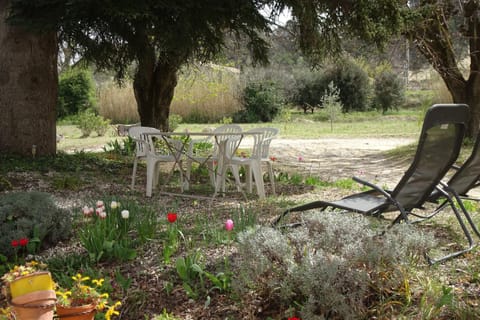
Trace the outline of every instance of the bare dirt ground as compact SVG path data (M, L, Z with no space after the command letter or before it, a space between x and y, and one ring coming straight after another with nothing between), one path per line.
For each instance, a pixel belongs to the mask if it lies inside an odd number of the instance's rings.
M317 176L324 180L332 181L343 178L358 176L368 179L379 179L383 182L389 183L394 182L402 175L408 164L403 161L387 156L385 151L417 142L413 139L407 138L321 138L319 139L277 139L272 141L270 155L276 158L277 166L305 175Z

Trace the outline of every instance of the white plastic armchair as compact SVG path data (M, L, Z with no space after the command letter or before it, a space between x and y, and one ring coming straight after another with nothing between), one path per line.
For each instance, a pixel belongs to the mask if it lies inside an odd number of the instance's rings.
M262 148L265 132L265 131L254 129L247 131L247 134L253 138L253 147L251 151L251 155L247 157L232 156L226 163L226 167L230 167L234 176L238 187L240 185L239 172L239 167L243 165L246 169L247 175L247 187L251 193L251 189L252 174L253 172L253 178L255 182L256 188L257 193L260 199L265 198L265 194L262 171L261 168Z
M134 140L136 145L131 182L131 187L133 190L135 183L138 161L141 160L145 160L147 155L147 151L149 147L148 142L148 138L147 134L154 133L160 133L160 130L150 127L135 126L128 129L128 135Z
M165 136L161 134L148 134L148 147L146 156L147 168L146 197L151 197L153 188L157 186L160 172L160 164L163 163L170 162L174 164L167 179L168 182L176 167L179 167L180 177L180 186L182 193L184 189L184 184L182 164L182 157L185 146L180 139L175 139ZM160 141L162 147L157 150L156 141Z
M273 167L273 161L270 156L270 145L272 140L277 136L279 132L279 128L271 128L265 127L267 128L258 128L253 130L259 131L263 131L263 139L261 147L261 164L265 163L267 165L269 180L272 187L272 194L276 194L275 183L275 179ZM252 187L252 174L250 168L247 172L247 187L249 192L251 192Z
M212 186L216 187L216 178L214 164L216 162L218 162L219 154L219 144L223 143L227 144L226 140L230 138L232 141L236 139L240 139L239 135L234 135L230 136L226 134L231 133L238 133L242 132L241 126L234 124L227 124L216 128L212 131L208 132L211 136L205 139L197 139L191 141L187 155L186 166L186 177L189 182L190 180L191 171L193 162L195 162L207 165ZM212 153L209 155L195 155L195 144L196 144L208 141L212 142L214 147ZM214 136L218 133L224 134L226 135L222 135ZM225 146L226 149L229 146Z

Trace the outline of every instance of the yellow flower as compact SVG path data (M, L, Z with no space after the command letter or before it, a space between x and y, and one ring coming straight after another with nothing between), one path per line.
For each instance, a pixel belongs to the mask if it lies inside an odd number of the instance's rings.
M106 310L105 319L107 320L111 320L111 317L114 315L119 315L119 312L114 309L122 304L120 302L116 302L113 306L109 307L107 311Z
M63 293L64 292L58 291L56 291L56 294L61 296L63 299L67 300L70 295L71 297L72 292L71 291L67 291Z
M92 283L96 285L97 287L101 287L103 285L104 279L96 279L92 280Z
M72 276L72 279L76 281L81 282L86 281L90 279L90 277L86 276L88 277L82 277L82 276L79 272L76 276Z

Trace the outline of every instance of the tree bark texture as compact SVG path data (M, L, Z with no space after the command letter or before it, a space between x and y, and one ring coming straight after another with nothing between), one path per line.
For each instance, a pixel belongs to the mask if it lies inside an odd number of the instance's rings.
M155 55L154 50L147 50L138 60L138 66L135 75L133 84L135 96L142 126L154 127L164 131L169 131L169 127L168 122L170 107L174 94L178 79L177 77L178 67L177 63L158 60Z
M21 28L8 25L5 19L8 12L9 0L0 0L0 126L1 130L0 137L0 153L12 153L32 156L39 155L54 155L56 151L56 106L58 86L57 59L57 46L55 33L34 34Z
M463 1L463 9L464 23L463 34L468 40L470 59L470 68L468 77L466 79L459 67L459 63L456 57L452 39L455 35L448 23L449 19L454 13L454 7L450 6L439 6L433 11L431 16L418 26L414 31L409 34L414 41L416 46L442 78L452 96L453 103L464 103L470 106L470 119L467 130L467 137L474 138L478 134L480 123L480 22L478 16L480 12L477 2L471 0L469 1Z

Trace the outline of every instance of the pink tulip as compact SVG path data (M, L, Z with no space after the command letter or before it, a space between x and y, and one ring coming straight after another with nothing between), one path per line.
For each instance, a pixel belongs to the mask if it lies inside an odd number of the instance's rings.
M234 225L233 221L231 219L227 219L229 220L226 220L225 224L225 228L227 231L231 231L233 229Z
M105 211L100 211L102 212L98 213L99 218L104 219L105 219L107 215Z

